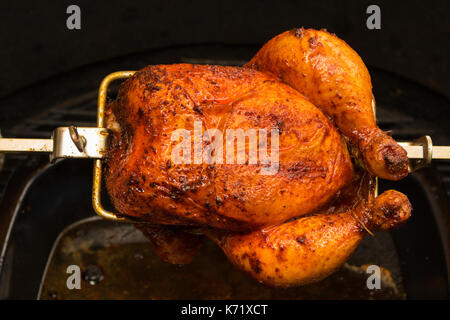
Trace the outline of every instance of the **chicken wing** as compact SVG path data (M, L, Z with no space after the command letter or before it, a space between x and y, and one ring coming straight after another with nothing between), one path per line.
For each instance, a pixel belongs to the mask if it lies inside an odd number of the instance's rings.
M152 225L143 223L138 223L134 226L141 231L150 241L154 248L156 254L164 261L173 264L181 265L188 264L192 261L195 255L203 242L204 236L191 233L185 228L177 226Z

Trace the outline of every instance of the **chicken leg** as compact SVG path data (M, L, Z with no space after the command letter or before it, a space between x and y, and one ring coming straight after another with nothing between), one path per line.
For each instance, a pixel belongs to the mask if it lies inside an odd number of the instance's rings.
M335 214L319 214L301 218L273 227L246 234L236 234L212 233L208 234L223 250L230 260L236 265L264 284L284 287L307 284L323 279L332 273L344 263L354 251L366 233L366 228L373 230L388 230L398 226L409 218L411 211L411 206L406 196L394 190L389 190L377 197L372 207L368 209L365 200L355 209Z
M408 173L408 160L406 151L384 132L377 127L373 113L375 105L369 72L358 54L342 40L328 32L302 28L284 32L266 43L245 67L273 74L281 80L299 91L333 120L342 133L349 138L351 142L361 153L366 167L370 172L379 177L391 180L398 180L404 178Z

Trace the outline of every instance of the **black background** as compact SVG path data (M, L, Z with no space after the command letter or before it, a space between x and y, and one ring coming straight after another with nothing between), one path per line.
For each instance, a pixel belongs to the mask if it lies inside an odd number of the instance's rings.
M325 28L341 37L359 53L367 65L387 70L424 85L450 98L449 62L450 48L450 1L437 1L301 1L244 1L91 1L72 0L68 1L10 1L0 5L0 99L19 93L21 89L53 76L78 67L136 52L179 45L206 43L245 44L261 44L280 32L295 27ZM66 25L66 7L71 4L77 4L81 9L82 30L67 30ZM366 29L367 7L372 3L381 7L381 30L370 30Z

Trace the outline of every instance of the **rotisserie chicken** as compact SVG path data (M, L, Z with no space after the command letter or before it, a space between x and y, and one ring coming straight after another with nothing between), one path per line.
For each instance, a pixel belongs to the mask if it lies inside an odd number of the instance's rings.
M402 179L408 174L408 159L405 151L388 135L376 126L374 112L375 105L369 73L359 56L343 41L325 31L295 29L281 34L266 43L250 62L243 67L232 67L184 64L148 66L122 84L117 98L106 109L106 122L111 134L105 172L106 187L113 204L120 214L135 219L137 227L150 239L160 257L170 263L185 264L190 262L205 236L214 240L234 264L263 283L276 286L302 285L323 279L342 265L349 257L367 232L394 228L410 218L411 207L405 195L391 189L374 198L374 176L392 180ZM268 149L265 159L262 153L252 153L254 146ZM221 147L215 142L225 136L230 138ZM239 132L246 132L243 142L239 150ZM187 162L174 161L174 151ZM188 148L177 149L183 141L188 143ZM258 133L258 140L252 140L251 132ZM209 158L204 156L205 149L210 151Z

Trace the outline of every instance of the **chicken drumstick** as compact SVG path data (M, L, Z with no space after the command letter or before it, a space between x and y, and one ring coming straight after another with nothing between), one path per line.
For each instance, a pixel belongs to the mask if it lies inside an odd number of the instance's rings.
M251 60L246 67L270 73L279 78L282 82L287 83L307 97L312 103L333 119L339 129L361 152L367 169L376 176L391 180L398 180L404 178L408 173L408 160L406 151L389 136L377 127L373 113L375 106L370 76L366 67L358 54L341 39L323 30L303 29L294 29L283 33L268 41Z

